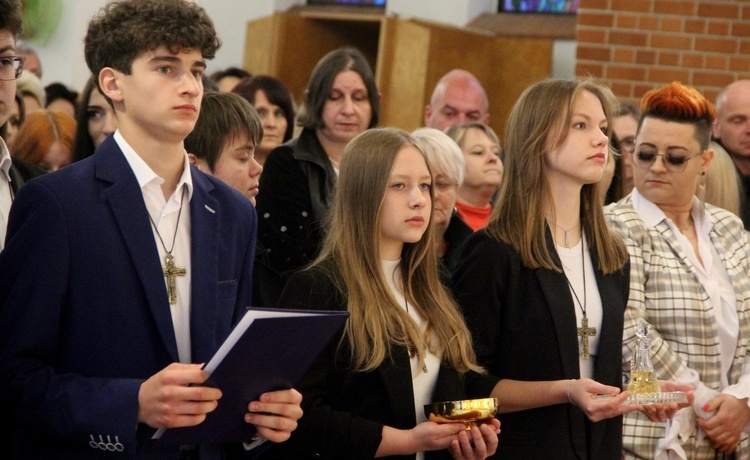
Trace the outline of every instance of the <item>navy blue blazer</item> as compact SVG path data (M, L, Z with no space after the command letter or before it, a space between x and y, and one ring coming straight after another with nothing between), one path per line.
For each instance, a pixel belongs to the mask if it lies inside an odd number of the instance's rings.
M17 195L10 214L6 248L0 254L0 387L13 413L8 416L15 428L13 449L16 458L97 458L115 456L107 447L121 447L124 454L144 458L177 458L177 448L157 446L149 439L155 430L137 422L139 388L143 381L179 359L162 268L142 194L134 173L112 136L91 157L27 183ZM194 191L190 204L191 260L191 299L190 328L193 363L204 363L212 356L251 301L251 280L257 228L255 210L245 197L219 181L191 167ZM223 457L222 446L201 446L202 459Z

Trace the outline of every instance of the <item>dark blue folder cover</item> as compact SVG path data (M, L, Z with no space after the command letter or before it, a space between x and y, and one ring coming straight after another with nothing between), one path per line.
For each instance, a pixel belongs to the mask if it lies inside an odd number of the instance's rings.
M226 442L249 442L256 431L253 425L247 424L243 418L249 402L256 400L263 392L292 388L304 374L336 333L340 331L349 315L348 312L306 310L302 311L286 310L249 309L248 313L277 311L282 314L298 313L306 316L289 316L258 318L251 323L215 368L206 384L221 389L222 395L217 407L203 422L195 426L158 430L154 437L161 443L178 444L192 444ZM243 326L241 321L237 327Z

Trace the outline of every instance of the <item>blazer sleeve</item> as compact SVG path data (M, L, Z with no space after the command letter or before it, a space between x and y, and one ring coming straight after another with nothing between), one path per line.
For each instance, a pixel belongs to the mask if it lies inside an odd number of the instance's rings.
M61 330L65 328L70 256L68 241L71 232L57 197L43 182L35 180L26 184L18 194L11 209L6 247L0 254L0 379L4 401L10 411L15 409L15 419L22 424L27 423L67 443L88 443L90 433L118 433L126 451L135 452L139 388L143 380L123 378L91 378L75 373L61 374L51 365L57 358Z
M500 243L493 239L482 230L469 237L464 246L452 279L453 292L471 331L478 362L492 372L498 367L497 361L501 312L506 294L508 283L513 282L507 271L509 251L503 251Z
M303 408L304 414L288 441L278 446L290 456L304 455L332 459L373 458L381 442L383 424L377 421L367 419L332 407L332 403L342 389L342 385L347 373L345 353L340 352L338 338L334 338L316 362L299 383L297 388L303 395ZM287 308L345 310L345 301L327 275L315 268L298 272L291 277L282 293L279 304Z

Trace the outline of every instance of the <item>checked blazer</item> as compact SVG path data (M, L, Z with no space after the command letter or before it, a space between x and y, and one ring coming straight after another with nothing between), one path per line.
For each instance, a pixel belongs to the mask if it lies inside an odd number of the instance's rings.
M606 208L605 215L610 225L626 243L631 262L630 295L625 315L623 345L623 371L629 374L631 356L635 346L635 328L642 319L650 324L651 360L658 379L673 380L688 368L695 370L708 388L720 391L720 350L716 319L709 297L697 275L696 269L665 220L649 227L634 208L631 195ZM713 223L709 236L735 288L739 321L738 341L728 378L730 385L737 383L747 356L750 336L750 245L741 220L731 212L706 204L705 219ZM664 424L650 422L638 412L625 415L623 433L626 458L652 458L658 441L664 436ZM696 460L714 458L715 453L706 437L699 443L694 435L683 447L689 458ZM750 440L744 436L736 453L738 458L750 458Z

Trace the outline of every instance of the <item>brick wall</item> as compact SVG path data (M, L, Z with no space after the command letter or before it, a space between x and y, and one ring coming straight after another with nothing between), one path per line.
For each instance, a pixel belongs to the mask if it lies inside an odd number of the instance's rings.
M581 76L592 76L608 84L621 100L637 103L645 92L652 88L677 80L697 88L712 101L724 86L735 80L750 78L750 0L580 0L578 19L576 75Z

